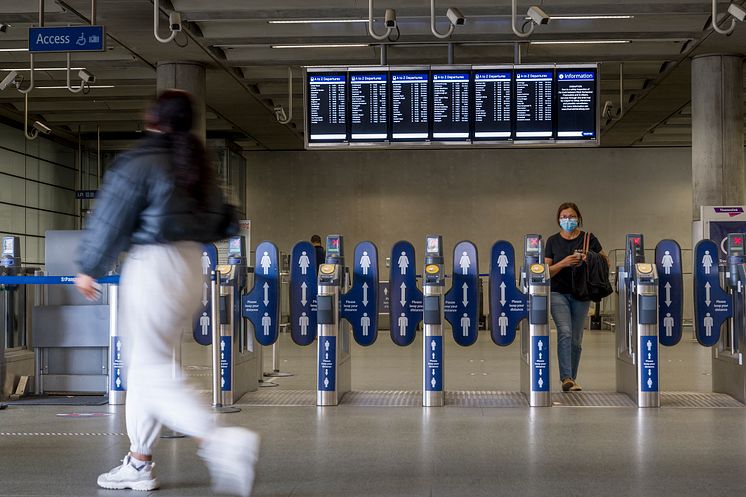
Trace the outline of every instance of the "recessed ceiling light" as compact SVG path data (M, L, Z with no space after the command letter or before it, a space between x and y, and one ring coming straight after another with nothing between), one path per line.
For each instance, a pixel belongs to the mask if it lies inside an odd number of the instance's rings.
M631 43L631 40L556 40L552 41L548 40L546 41L530 41L529 44L540 45L548 45L571 44L620 44Z
M36 86L35 89L68 89L67 86ZM91 85L87 87L90 88L113 88L116 86L114 85Z
M282 19L278 20L270 20L266 23L273 24L321 24L344 23L366 23L369 21L366 19Z
M356 44L311 44L289 45L271 45L271 48L276 49L294 49L317 48L347 48L368 47L369 44L358 43Z

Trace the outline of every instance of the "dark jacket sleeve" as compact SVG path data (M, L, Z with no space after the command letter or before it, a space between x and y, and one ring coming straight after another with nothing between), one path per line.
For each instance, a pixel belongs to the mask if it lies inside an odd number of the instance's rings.
M81 273L97 278L102 276L112 269L120 253L129 249L131 236L137 226L139 216L146 204L147 194L147 184L144 172L124 156L106 173L85 232L79 248L77 261Z

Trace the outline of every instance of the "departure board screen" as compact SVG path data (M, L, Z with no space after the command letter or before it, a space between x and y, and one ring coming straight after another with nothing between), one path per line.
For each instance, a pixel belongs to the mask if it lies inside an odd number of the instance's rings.
M596 115L597 111L596 92L596 68L582 69L572 69L558 68L556 77L557 107L557 140L592 140L596 138Z
M515 102L515 113L516 139L524 139L545 140L554 138L553 123L553 78L553 69L529 69L516 71Z
M513 72L509 70L475 70L473 75L474 83L474 140L507 140L512 138L512 120L511 109Z
M413 72L391 72L391 102L392 108L391 123L392 139L401 141L412 140L427 140L429 136L429 114L428 110L429 104L429 72L424 70Z
M465 140L470 138L470 75L468 71L460 72L432 72L432 104L433 108L432 121L432 140Z
M388 73L350 72L350 137L352 141L379 141L388 139Z
M308 73L308 98L309 102L308 119L308 134L310 142L343 142L347 140L347 73Z

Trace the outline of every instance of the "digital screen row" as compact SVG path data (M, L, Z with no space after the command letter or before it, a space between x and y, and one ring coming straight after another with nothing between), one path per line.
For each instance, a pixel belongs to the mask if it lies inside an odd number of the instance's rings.
M307 71L307 134L309 143L460 141L560 141L564 140L593 141L597 139L597 67L515 68L447 70L386 70L323 72Z

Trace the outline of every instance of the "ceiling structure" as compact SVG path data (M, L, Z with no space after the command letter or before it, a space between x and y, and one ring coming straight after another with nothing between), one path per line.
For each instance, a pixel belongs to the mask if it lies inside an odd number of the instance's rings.
M107 51L72 55L72 67L84 67L98 78L88 94L74 94L65 89L65 55L57 54L36 55L36 88L28 95L31 118L43 120L58 132L91 134L98 128L105 137L129 136L142 129L143 110L155 94L157 61L192 60L207 64L208 133L213 136L230 136L246 150L302 149L304 131L302 65L375 65L381 62L381 43L385 44L389 64L445 64L448 60L448 43L452 43L455 64L513 63L519 57L522 63L571 62L600 62L602 101L612 101L614 113L619 109L621 86L624 113L602 120L602 146L691 145L691 57L705 53L734 53L746 56L746 23L739 22L730 37L718 34L710 27L711 5L710 1L668 0L620 2L616 0L540 0L519 2L519 23L525 22L525 10L535 2L553 18L548 25L538 26L529 38L519 38L512 32L510 0L436 0L436 11L439 31L447 28L446 8L458 7L467 19L447 40L438 39L430 32L430 6L428 0L375 0L376 31L383 32L383 10L396 8L399 31L391 41L373 41L367 30L368 0L284 0L262 1L226 0L174 0L160 2L161 36L166 36L169 11L180 11L186 29L172 42L164 45L153 38L153 0L97 0L97 23L107 27ZM0 34L0 49L26 48L28 28L38 24L38 3L34 1L0 0L0 21L11 26ZM46 26L88 24L91 16L91 0L46 0L44 21ZM0 116L17 120L24 110L23 95L11 88L0 92ZM10 69L24 69L24 86L28 82L29 53L0 50L0 78ZM293 69L292 121L289 125L278 124L272 107L279 104L288 110L288 67ZM289 20L348 20L343 22L274 23ZM596 19L563 19L563 17L616 16ZM718 9L724 14L728 4L721 1ZM318 45L310 48L287 48L294 45Z

